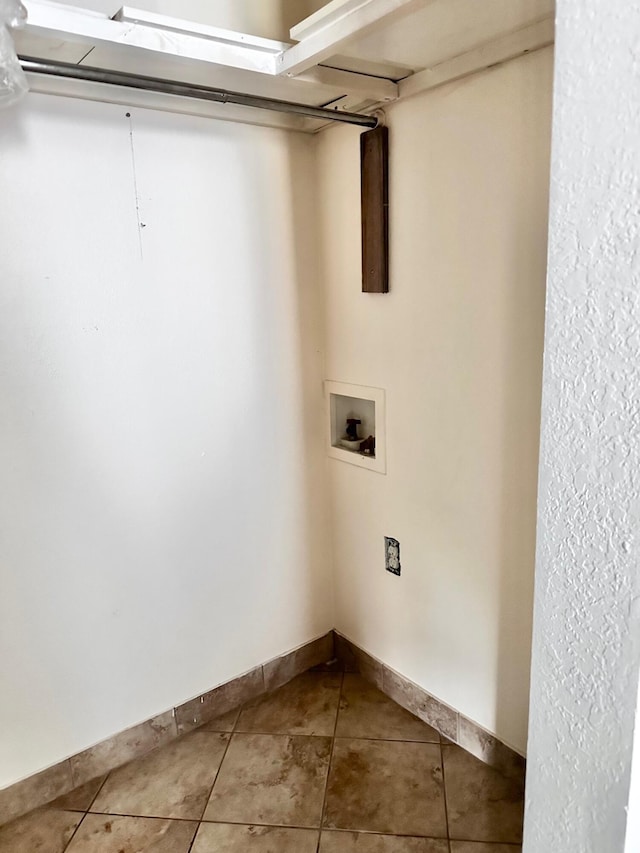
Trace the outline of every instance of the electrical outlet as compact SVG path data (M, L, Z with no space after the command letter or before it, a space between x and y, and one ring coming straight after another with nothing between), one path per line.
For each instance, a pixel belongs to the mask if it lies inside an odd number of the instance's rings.
M393 538L385 536L385 570L398 576L401 574L400 553L400 548L399 541Z

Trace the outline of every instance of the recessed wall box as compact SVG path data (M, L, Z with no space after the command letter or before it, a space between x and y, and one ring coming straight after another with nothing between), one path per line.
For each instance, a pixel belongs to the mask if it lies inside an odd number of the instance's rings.
M327 380L325 386L327 437L328 454L331 458L352 464L382 474L386 474L386 436L385 393L383 389ZM375 441L361 444L372 436ZM354 440L354 430L357 430L358 440Z

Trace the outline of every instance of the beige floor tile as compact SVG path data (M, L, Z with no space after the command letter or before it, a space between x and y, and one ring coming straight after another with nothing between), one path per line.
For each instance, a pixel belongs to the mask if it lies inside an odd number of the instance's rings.
M247 732L287 734L294 735L314 735L333 736L340 695L340 687L343 676L339 673L318 673L302 674L287 684L273 692L250 702L243 708L236 727L236 731Z
M92 780L33 813L0 828L0 853L228 853L316 853L326 787L326 807L319 853L448 853L446 814L449 818L450 853L521 853L524 786L452 744L443 743L444 769L437 732L389 699L359 675L317 671L300 676L274 692L206 723L199 729L117 769L108 776ZM337 732L330 769L331 745L337 719ZM194 838L203 810L205 821Z
M486 843L482 842L456 841L451 841L451 853L521 853L522 849L520 845Z
M90 807L107 776L101 776L96 779L92 780L60 797L50 804L51 808L64 809L74 811L87 811Z
M344 678L340 703L336 735L343 737L385 739L439 743L439 735L437 731L395 703L361 676L347 673Z
M200 820L229 739L229 735L195 731L115 771L110 775L90 810L103 813Z
M234 729L240 713L241 708L239 707L229 712L218 717L206 723L200 727L200 731L225 732L232 732Z
M95 815L89 813L84 820L66 853L188 853L193 838L197 828L197 822L135 817Z
M317 853L318 830L296 829L273 827L205 823L201 825L190 853Z
M228 822L267 824L304 827L318 827L320 823L324 791L329 759L331 739L322 737L267 735L237 733L233 735L204 816L205 820Z
M456 746L443 746L445 784L450 836L454 839L520 844L522 839L523 809L523 790L522 785L508 778Z
M371 834L364 833L331 831L323 830L318 853L449 853L448 843L446 839L434 839Z
M329 778L324 827L442 838L446 837L446 822L439 745L412 742L336 739Z
M57 810L45 807L31 813L0 828L0 853L33 853L38 850L44 853L63 853L76 828L82 819L83 815L76 812Z

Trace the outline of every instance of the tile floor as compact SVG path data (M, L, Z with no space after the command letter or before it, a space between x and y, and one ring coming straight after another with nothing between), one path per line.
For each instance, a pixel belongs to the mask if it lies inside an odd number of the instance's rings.
M522 788L457 747L442 741L437 732L404 710L355 673L308 672L283 687L238 709L10 824L0 829L0 853L283 853L517 853L520 849L523 807Z

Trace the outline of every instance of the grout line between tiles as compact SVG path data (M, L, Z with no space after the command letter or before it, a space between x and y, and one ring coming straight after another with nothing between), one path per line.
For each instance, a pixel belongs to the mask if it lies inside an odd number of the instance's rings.
M319 832L317 847L316 853L319 853L322 836L323 825L324 821L327 802L327 798L330 775L335 743L343 689L344 685L344 680L345 672L341 673L340 689L338 693L338 699L333 734L331 742L330 752L322 807L320 819Z
M171 820L198 824L189 849L190 850L193 845L210 799L211 795L219 774L233 736L233 730L230 732L205 732L206 734L217 735L228 735L228 739L218 768L215 775L204 805L201 818L189 818L173 817L154 815L141 815L117 813L115 816L126 817L136 817L152 819ZM111 816L114 813L95 812L91 810L91 805L85 815L89 813L94 814ZM110 774L108 774L101 786L98 792L92 801L92 806L95 801L100 791L106 782ZM237 718L239 720L239 712Z
M438 741L429 741L398 738L379 738L367 736L353 735L309 734L303 732L265 731L241 730L243 729L232 732L235 734L264 736L283 737L328 738L338 740L356 740L376 742L395 743L410 743L436 746L440 745ZM230 732L215 732L211 731L210 734L230 734Z
M145 815L118 813L108 813L88 812L83 816L83 820L89 815L95 815L101 817L119 817L138 818L142 820L158 820L191 823L197 823L199 828L201 824L208 824L242 826L253 826L269 828L290 829L313 831L317 831L319 827L299 824L270 823L224 820L199 820L195 818L186 818L151 815ZM413 833L392 832L386 832L378 830L352 829L337 827L325 829L329 832L342 833L355 833L359 835L371 835L395 838L416 838L432 840L446 840L439 836L424 836ZM517 847L518 845L508 844L504 845Z
M79 830L84 821L87 816L87 811L82 816L81 820L78 823L67 843L64 848L63 853L68 850L72 842Z
M140 814L121 812L97 812L93 811L85 813L88 815L94 815L100 817L119 817L136 818L152 820L176 821L190 823L198 823L203 822L194 817L190 818L178 817L163 815L158 815Z
M91 808L96 801L103 788L111 775L112 771L106 774L101 784L93 797L90 802L89 805L85 811L85 814L89 812Z
M215 775L200 818L198 823L201 823L207 808L215 786L215 784L219 775L230 745L234 735L233 731L228 734L228 739L219 765Z
M268 824L253 821L249 822L245 821L219 820L204 820L200 822L202 823L221 825L246 826L253 826L269 828L305 830L308 831L315 831L319 828L315 826L275 823Z
M144 815L124 813L107 813L89 812L82 816L92 815L104 818L117 818L121 817L132 818L138 818L142 820L157 820L189 823L204 824L216 824L223 825L269 827L276 828L306 830L314 831L318 830L318 826L278 823L264 823L253 821L242 821L211 819L204 819L161 816L157 815ZM369 831L363 831L357 830L364 833Z
M395 743L410 743L437 746L440 745L439 741L429 741L399 738L379 738L355 735L336 735L335 740L360 740L376 742Z
M324 828L322 832L341 833L354 833L360 835L365 835L382 836L388 838L401 838L435 840L447 840L441 836L431 835L427 836L419 835L415 835L415 833L387 832L377 830L351 829L339 827L333 828ZM316 831L319 827L313 826L276 823L269 824L253 821L249 823L245 821L219 820L204 820L200 823L207 824L227 825L240 826L252 826L270 828L303 830L310 831Z
M234 735L252 737L290 738L292 739L296 738L305 739L333 740L333 736L331 734L323 735L315 735L301 733L299 734L294 733L272 732L264 732L244 731L240 730L232 733ZM224 733L211 732L211 734L232 734L228 732Z
M440 740L439 748L442 771L443 789L443 796L445 815L445 822L447 837L447 842L449 853L451 853L451 844L449 828L449 822L446 789L445 771L443 750L441 741Z
M78 811L82 812L82 817L71 836L63 852L68 850L73 840L90 811L91 807L101 791L110 775L108 772L92 798L87 809L77 810ZM69 811L77 811L70 808Z
M380 836L386 838L416 839L434 841L446 841L447 839L441 836L425 835L417 835L414 833L390 832L386 832L378 830L352 829L340 827L330 828L326 828L322 831L329 833L337 833L363 835Z
M202 827L202 823L200 820L197 824L194 834L188 849L187 853L191 853L194 847L196 839L198 836L201 825Z
M228 740L221 760L210 790L206 800L202 814L195 831L194 835L190 844L188 853L191 853L201 826L215 785L234 734L236 730L243 708L248 703L243 703L238 707L236 716L230 732L221 733L211 732L213 734L228 734ZM264 686L264 669L262 666L263 688Z

